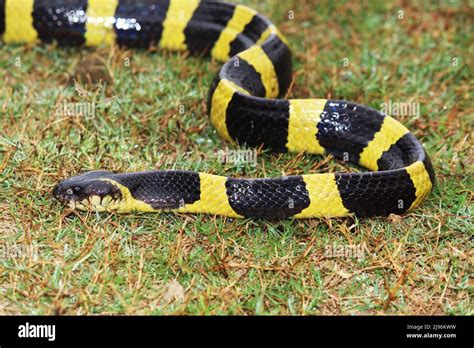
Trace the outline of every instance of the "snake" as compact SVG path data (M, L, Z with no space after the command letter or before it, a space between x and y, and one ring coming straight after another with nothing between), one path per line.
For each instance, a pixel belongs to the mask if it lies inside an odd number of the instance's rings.
M257 147L273 153L306 153L310 155L332 155L335 159L354 164L366 170L330 173L315 173L264 178L226 177L208 173L179 170L155 170L119 173L102 170L89 171L64 179L55 185L52 193L64 206L80 210L115 213L152 212L171 212L218 215L233 218L265 219L328 218L349 216L364 217L399 215L419 207L434 187L435 175L430 159L423 146L409 130L393 117L367 106L348 101L333 99L286 99L293 81L292 56L289 42L270 20L247 6L217 1L180 0L0 0L0 37L4 44L40 43L61 46L94 46L109 45L146 50L152 48L183 52L213 59L222 63L208 94L207 109L211 123L221 138L233 146Z

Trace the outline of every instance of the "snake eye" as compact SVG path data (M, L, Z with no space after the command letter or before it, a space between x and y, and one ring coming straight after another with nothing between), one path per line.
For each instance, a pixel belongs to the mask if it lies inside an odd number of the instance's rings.
M74 191L77 193L81 191L81 188L77 186L75 188L74 186Z

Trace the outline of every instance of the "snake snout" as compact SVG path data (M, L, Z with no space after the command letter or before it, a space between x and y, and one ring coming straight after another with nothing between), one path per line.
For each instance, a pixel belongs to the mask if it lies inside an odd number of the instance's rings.
M115 201L121 198L121 192L119 188L107 180L108 175L105 175L106 172L90 172L85 174L63 180L54 187L53 192L53 196L62 203L77 208L87 210L91 208L101 210L109 208L108 203Z
M53 196L61 202L65 204L80 201L86 198L85 193L84 186L80 183L68 182L65 180L55 186L53 190Z
M62 190L62 188L60 184L57 184L53 189L53 195L56 199L60 200L61 196L61 194L60 194Z

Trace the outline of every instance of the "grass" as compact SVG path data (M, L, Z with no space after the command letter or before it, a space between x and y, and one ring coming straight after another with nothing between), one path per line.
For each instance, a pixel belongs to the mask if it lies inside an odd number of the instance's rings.
M266 221L232 220L218 217L168 214L116 216L88 214L65 210L51 196L51 188L61 179L87 169L126 171L181 168L224 175L259 177L354 169L328 157L258 154L258 166L238 168L217 162L216 151L226 147L210 124L205 109L206 93L220 64L178 54L121 50L112 47L93 50L58 49L53 46L2 46L0 60L0 227L1 235L0 312L6 314L443 314L472 315L472 200L473 196L472 149L473 110L472 103L473 6L469 2L451 1L438 6L427 2L328 2L290 1L244 1L272 19L288 38L294 53L295 84L289 97L309 98L313 97L347 99L377 108L385 101L420 103L421 116L397 116L426 146L436 170L438 184L423 206L405 216L357 220L352 218L270 222ZM94 117L60 117L56 111L65 101L71 103L97 103ZM71 83L71 77L79 78L85 61L107 82L95 87ZM331 255L331 251L348 250L355 245L362 248L362 258ZM294 11L294 20L288 19L289 10Z

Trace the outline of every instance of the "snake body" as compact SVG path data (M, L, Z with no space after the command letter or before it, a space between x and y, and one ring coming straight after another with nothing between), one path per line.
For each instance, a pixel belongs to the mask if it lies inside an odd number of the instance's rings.
M260 179L231 178L198 172L161 170L136 173L117 173L94 171L63 180L54 189L54 196L62 202L78 209L121 212L144 211L174 211L186 213L204 213L234 217L276 219L286 218L333 217L352 215L365 216L400 214L418 206L430 192L435 182L434 172L429 158L420 142L401 124L393 118L371 108L351 102L321 99L289 100L283 99L292 81L291 52L286 39L269 20L248 7L214 1L176 0L0 0L0 34L4 43L55 42L60 46L94 46L106 44L142 48L154 46L164 49L211 56L224 63L213 83L209 94L208 107L211 122L221 136L229 142L265 148L275 152L304 152L312 154L329 154L367 168L369 172L353 173L324 173Z

